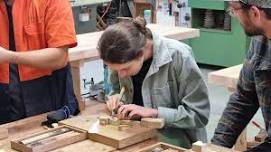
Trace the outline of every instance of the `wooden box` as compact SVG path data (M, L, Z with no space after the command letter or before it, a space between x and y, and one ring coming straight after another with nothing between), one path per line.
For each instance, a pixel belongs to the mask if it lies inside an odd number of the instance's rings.
M82 129L86 131L88 131L88 138L94 141L99 142L103 144L111 146L115 148L119 149L138 143L151 138L155 137L157 134L156 130L154 128L142 127L138 121L128 121L120 120L119 125L115 124L115 125L111 124L105 125L100 125L100 122L98 118L100 116L78 116L72 118L61 121L60 124L66 125ZM120 127L124 126L124 128L123 129Z
M104 144L109 145L118 149L121 149L132 145L146 140L152 138L154 138L157 134L155 129L140 126L140 124L134 124L123 130L118 130L118 126L110 125L104 125L106 126L101 125L97 125L96 131L90 131L92 130L91 128L88 132L88 138L90 139Z
M64 146L80 141L81 141L87 138L87 132L82 130L78 129L68 126L62 126L57 128L38 133L13 141L11 141L11 148L22 152L43 152L48 151Z
M157 152L155 151L159 152L157 151L162 152L187 152L190 150L179 147L164 143L160 142L160 143L155 144L142 149L137 152L155 152L153 151Z

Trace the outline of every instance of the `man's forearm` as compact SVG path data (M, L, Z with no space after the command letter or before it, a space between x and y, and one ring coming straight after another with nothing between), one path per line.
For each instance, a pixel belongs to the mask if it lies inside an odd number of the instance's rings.
M237 93L235 93L230 97L230 101L228 102L227 106L224 111L221 118L215 131L214 136L211 141L214 145L215 144L227 147L232 147L235 143L236 140L241 133L242 131L249 122L255 113L257 112L258 108L257 102L254 102L253 98L252 97L249 99L240 97L244 97L244 94L241 95ZM252 101L249 100L252 99Z
M66 48L47 48L45 49L37 50L25 52L14 52L10 51L8 57L9 62L12 63L21 64L36 68L47 69L52 69L54 70L59 69L65 66L67 62L68 53L68 49Z

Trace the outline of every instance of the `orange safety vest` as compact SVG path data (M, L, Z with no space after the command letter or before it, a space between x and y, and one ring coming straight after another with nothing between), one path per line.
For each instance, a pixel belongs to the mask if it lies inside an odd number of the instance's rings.
M12 8L13 22L16 50L18 52L24 52L42 49L47 48L54 48L66 46L73 47L77 45L72 12L69 1L67 0L15 0ZM0 0L0 46L7 49L9 48L9 26L8 17L5 4L3 0ZM18 65L19 75L21 81L27 81L42 77L47 75L51 75L53 69L43 69L33 68L28 66L22 65ZM9 63L2 63L0 66L0 83L9 83ZM68 60L68 54L67 57Z

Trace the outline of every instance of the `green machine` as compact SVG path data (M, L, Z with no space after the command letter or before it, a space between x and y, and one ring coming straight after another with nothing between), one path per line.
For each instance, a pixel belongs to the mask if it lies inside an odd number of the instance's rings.
M96 22L97 10L97 6L98 4L110 2L112 0L70 0L70 3L72 7L73 14L75 26L76 34L80 34L97 31L96 28Z
M227 67L239 64L243 62L246 52L249 46L250 39L246 36L239 22L236 18L232 17L227 14L228 3L223 1L213 0L189 0L189 6L191 7L192 15L192 28L196 28L200 29L200 37L189 40L189 45L192 47L196 60L199 63Z

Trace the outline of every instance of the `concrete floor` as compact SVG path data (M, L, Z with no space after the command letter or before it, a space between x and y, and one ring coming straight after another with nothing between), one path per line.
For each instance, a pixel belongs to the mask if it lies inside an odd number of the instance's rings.
M207 83L210 97L211 110L210 119L208 124L207 126L208 138L209 142L214 133L214 131L220 118L225 107L229 99L230 94L226 87L218 86L208 83L208 73L220 69L212 69L212 68L200 65L200 68L203 74L204 78ZM249 139L254 138L254 137L259 131L260 130L251 123L248 124L247 138ZM258 111L252 120L256 121L257 122L263 127L264 127L264 123L261 112L259 109Z

